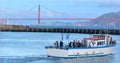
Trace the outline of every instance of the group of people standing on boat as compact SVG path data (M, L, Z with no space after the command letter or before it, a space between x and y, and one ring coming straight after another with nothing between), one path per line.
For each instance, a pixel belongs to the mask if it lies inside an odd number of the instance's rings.
M69 47L71 48L80 47L84 47L85 45L84 41L85 42L86 41L81 40L83 41L78 40L74 40L74 41L69 43Z
M72 40L74 41L68 43L70 44L66 45L71 48L81 47L85 47L86 41L85 40L79 41L81 40ZM58 42L60 41L56 41L54 44L55 48L63 48L63 42L62 41Z
M63 46L63 42L61 40L60 42L56 41L54 44L56 49L57 48L59 47L62 48Z

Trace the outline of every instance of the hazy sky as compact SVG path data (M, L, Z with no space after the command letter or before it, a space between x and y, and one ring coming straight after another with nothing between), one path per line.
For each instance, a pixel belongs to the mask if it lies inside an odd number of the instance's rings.
M29 18L33 17L37 17L37 12L38 6L40 3L41 7L41 16L44 17L77 17L75 16L79 17L90 18L94 18L99 16L105 13L112 12L116 12L120 11L120 0L0 0L0 7L1 11L0 9L1 13L0 11L2 17L31 17Z

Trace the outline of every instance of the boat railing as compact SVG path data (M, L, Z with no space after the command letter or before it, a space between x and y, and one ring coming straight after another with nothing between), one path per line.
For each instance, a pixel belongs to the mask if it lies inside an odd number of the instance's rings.
M73 49L82 49L95 48L101 48L99 47L69 47L69 45L65 45L61 47L62 46L59 46L55 47L57 46L45 46L45 48L49 48L62 49L66 49L64 50ZM100 46L103 47L107 47L116 46L117 43L115 42L114 42L110 43L111 44L104 46Z
M52 46L45 46L45 48L51 48L62 49L68 49L69 48L68 45L67 45L60 47L59 45L58 47Z

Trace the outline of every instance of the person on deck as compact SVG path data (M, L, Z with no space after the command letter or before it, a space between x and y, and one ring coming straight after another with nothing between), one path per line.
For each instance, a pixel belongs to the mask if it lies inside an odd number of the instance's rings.
M61 40L60 42L60 48L64 47L63 46L63 42Z
M70 49L72 46L72 42L70 42L69 45Z
M75 42L73 42L73 48L75 48Z
M57 41L54 43L56 49L57 47L58 49L58 41Z

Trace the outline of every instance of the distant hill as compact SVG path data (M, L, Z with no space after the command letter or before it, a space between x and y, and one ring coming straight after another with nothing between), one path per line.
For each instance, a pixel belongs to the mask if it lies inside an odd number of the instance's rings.
M96 18L96 19L93 20L85 24L88 25L99 26L103 25L101 26L115 26L119 25L120 27L120 12L110 12L112 13L108 13Z
M118 12L112 12L104 14L100 16L95 19L90 21L80 22L73 23L69 22L68 23L66 22L54 22L49 24L49 25L53 25L58 26L62 25L67 26L65 25L69 26L68 25L72 26L70 25L75 26L73 25L77 26L75 25L80 26L120 26L120 11Z

